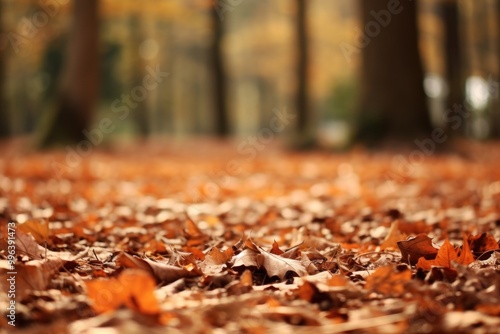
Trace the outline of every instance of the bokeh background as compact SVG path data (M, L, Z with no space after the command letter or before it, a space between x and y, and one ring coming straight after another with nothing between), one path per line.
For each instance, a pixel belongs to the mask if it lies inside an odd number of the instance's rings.
M368 118L363 113L368 95L365 86L384 90L384 80L376 81L387 72L394 71L401 87L415 80L425 91L425 107L433 126L442 126L444 112L454 104L463 104L474 112L460 131L460 135L481 139L500 136L499 78L500 48L500 0L418 0L415 10L418 35L418 59L423 65L423 77L403 74L395 61L379 52L371 53L370 48L385 48L387 53L406 60L411 48L402 44L389 46L382 43L398 23L395 14L387 27L382 27L366 48L359 45L364 28L376 17L363 15L372 9L378 12L388 6L391 1L341 0L229 0L216 2L203 0L91 0L84 4L82 0L1 0L1 79L0 132L3 137L30 136L36 142L46 144L47 133L61 130L61 123L52 127L54 109L60 109L65 90L82 92L83 99L94 99L85 87L92 86L97 90L96 102L86 106L91 116L80 122L81 129L92 127L105 117L113 117L113 103L142 83L150 67L169 73L157 87L149 91L128 116L113 123L116 127L106 136L106 140L160 137L185 138L196 136L242 137L256 132L268 125L274 110L285 108L299 116L299 124L284 132L284 136L301 138L299 142L313 142L329 146L342 147L355 141L362 122ZM97 51L84 48L75 51L75 42L94 32L97 37ZM396 90L393 95L383 95L384 99L399 101L401 114L410 103ZM99 69L90 83L81 76L92 66ZM408 41L412 33L402 26L400 31ZM411 2L403 0L400 4L409 13ZM366 74L369 67L381 69L382 73ZM98 13L95 21L84 8ZM69 64L81 68L73 73ZM363 57L370 57L371 65L363 61ZM367 124L376 129L378 122ZM97 61L90 61L96 51Z

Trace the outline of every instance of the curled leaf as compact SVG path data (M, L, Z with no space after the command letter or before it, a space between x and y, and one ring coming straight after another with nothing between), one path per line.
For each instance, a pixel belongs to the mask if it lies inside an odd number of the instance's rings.
M437 256L438 250L433 246L431 238L424 234L419 234L414 238L404 241L396 242L401 252L402 256L402 262L408 263L414 265L418 262L421 257L428 260L432 260Z

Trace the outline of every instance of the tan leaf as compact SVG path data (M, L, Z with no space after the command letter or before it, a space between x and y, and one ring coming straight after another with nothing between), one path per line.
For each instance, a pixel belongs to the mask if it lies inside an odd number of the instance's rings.
M285 275L290 271L297 274L299 276L304 276L308 274L306 269L300 261L292 259L286 258L267 252L263 249L259 247L261 257L263 266L270 277L275 276L279 277L280 279L284 279Z

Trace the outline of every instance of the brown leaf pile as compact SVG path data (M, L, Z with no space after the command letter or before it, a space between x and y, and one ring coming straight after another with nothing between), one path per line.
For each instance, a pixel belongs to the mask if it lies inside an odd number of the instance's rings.
M16 220L17 327L27 331L84 333L89 330L114 330L120 332L235 332L256 333L275 332L322 333L365 332L375 333L464 332L493 333L500 325L500 183L500 165L489 154L468 161L458 156L429 157L409 172L402 172L390 155L358 152L339 154L317 153L287 154L270 146L254 159L239 156L236 149L201 142L193 146L162 148L153 146L117 153L94 152L90 158L56 176L52 164L66 162L62 152L0 157L0 260L1 288L7 293L8 252L8 221ZM238 175L226 170L228 161L240 162ZM7 306L8 296L2 293L0 304ZM3 317L2 326L9 326Z

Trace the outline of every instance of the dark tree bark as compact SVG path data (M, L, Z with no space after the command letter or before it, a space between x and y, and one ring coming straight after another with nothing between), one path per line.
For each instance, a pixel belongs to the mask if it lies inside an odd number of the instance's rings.
M491 78L493 79L491 90L494 96L493 97L494 100L492 120L492 136L495 138L500 138L500 1L496 1L495 14L497 27L496 36L496 67L492 70L496 72Z
M68 143L75 143L86 138L81 131L90 128L99 91L98 85L99 81L99 54L98 47L99 31L98 8L99 0L73 0L73 20L71 34L69 40L66 61L64 66L57 104L52 112L41 126L41 136L39 146L46 147Z
M226 97L226 81L225 64L222 46L222 41L224 33L224 17L219 15L217 2L216 1L211 10L211 14L213 27L212 55L213 67L213 81L215 128L216 135L220 137L227 137L230 133L229 123L227 110Z
M309 53L308 45L307 12L308 5L306 0L297 0L296 36L297 36L296 46L297 58L297 83L296 100L297 120L296 127L298 143L299 146L308 146L314 140L310 137L310 133L312 130L312 116L310 108L309 99L308 73Z
M449 90L446 106L446 109L452 109L454 104L462 104L465 97L464 81L462 67L462 50L460 41L459 20L458 3L454 0L441 0L439 4L440 6L440 13L442 18L444 29L445 75Z
M424 134L429 135L431 128L431 124L423 88L423 70L418 45L418 34L416 1L401 1L399 7L389 7L389 2L385 0L360 0L364 45L356 45L362 52L361 69L361 84L360 91L358 140L369 142L384 139L413 140L416 136ZM388 15L390 8L393 12Z
M7 110L6 99L4 90L5 70L5 50L7 46L5 44L5 48L0 47L0 138L4 138L9 135L9 131L7 114ZM3 13L2 8L2 3L0 0L0 33L3 33L3 22L2 17Z

